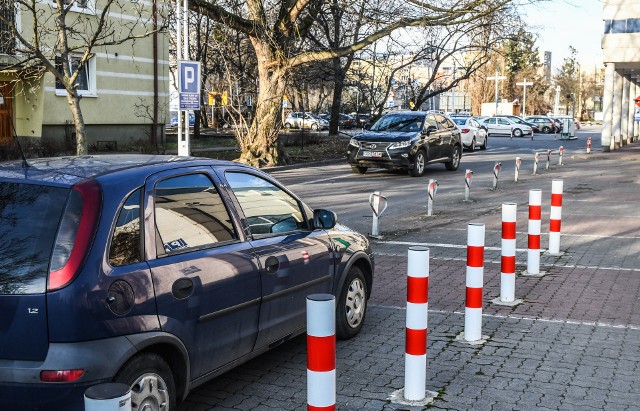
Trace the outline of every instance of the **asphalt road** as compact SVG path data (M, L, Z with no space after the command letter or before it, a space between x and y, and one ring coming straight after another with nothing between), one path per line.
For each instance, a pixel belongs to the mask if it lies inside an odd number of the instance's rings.
M303 198L310 206L333 209L342 223L367 234L371 228L370 192L380 191L389 199L389 208L380 220L382 239L371 239L376 257L376 274L365 325L360 336L337 344L337 410L424 410L424 405L403 405L391 400L391 394L404 386L404 334L407 258L407 248L418 243L430 247L429 322L426 389L437 393L433 409L472 410L637 410L640 403L640 271L640 142L608 154L599 150L599 128L584 127L573 141L554 140L553 135L536 135L534 139L491 138L488 151L465 152L458 172L447 172L442 164L429 166L424 177L414 178L405 173L372 170L364 175L354 175L346 163L272 172L275 176ZM221 376L191 393L180 410L297 410L306 408L306 343L301 336ZM483 302L483 332L488 342L474 347L456 340L463 330L467 223L480 222L486 226ZM560 256L541 254L541 269L548 274L543 277L526 277L520 274L526 267L528 191L534 188L543 190L541 247L547 249L551 180L562 179L564 183ZM518 306L507 307L491 303L500 294L501 203L518 203L516 298L524 300ZM440 185L434 204L435 216L426 217L426 190L429 179L437 179ZM464 169L474 170L470 202L464 202ZM545 168L547 149L556 151L561 145L565 148L564 165L558 165L557 153L552 156L549 169ZM491 189L495 161L503 164L497 191ZM544 151L537 176L532 174L534 152ZM523 158L519 181L514 181L515 156ZM586 155L586 137L593 137L592 154Z

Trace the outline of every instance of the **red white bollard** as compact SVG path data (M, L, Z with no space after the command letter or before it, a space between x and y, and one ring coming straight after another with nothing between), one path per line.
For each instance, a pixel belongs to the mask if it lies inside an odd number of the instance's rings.
M527 274L534 275L540 274L540 249L541 227L541 190L537 189L533 189L529 191L529 210L528 233L528 245L527 268Z
M559 149L559 154L558 165L563 165L563 156L564 150L563 146L560 146Z
M307 320L307 411L335 411L336 407L336 348L335 325L335 296L328 294L314 294L307 296L306 300Z
M591 146L592 138L590 137L588 137L587 142L587 154L590 154L591 150Z
M404 399L411 401L420 401L426 398L426 362L428 326L428 293L429 271L429 248L423 247L410 247L408 252L406 328Z
M552 183L551 206L550 211L550 222L549 245L549 254L556 255L560 254L560 242L561 220L562 206L563 184L563 180L553 180Z
M534 158L534 162L533 175L536 175L537 173L538 165L540 158L540 153L538 152L536 152Z
M465 197L464 201L470 201L470 188L473 174L473 170L467 169L465 175Z
M517 203L504 203L502 206L502 229L501 252L501 286L500 301L510 303L515 301L515 277L516 255L516 233Z
M500 162L496 162L494 165L493 172L493 185L492 190L496 190L498 185L499 174L502 167Z
M547 161L545 167L546 171L547 170L550 168L550 161L552 150L548 149L547 152Z
M521 165L521 159L520 157L516 157L515 164L515 172L514 181L517 182L518 182L519 177L519 173Z
M477 341L482 339L482 311L483 289L484 253L485 228L484 224L478 223L468 223L467 250L466 287L465 319L464 338L467 342Z
M428 190L428 197L427 212L427 216L432 216L433 214L433 204L435 196L437 192L438 184L437 180L433 179L429 179Z

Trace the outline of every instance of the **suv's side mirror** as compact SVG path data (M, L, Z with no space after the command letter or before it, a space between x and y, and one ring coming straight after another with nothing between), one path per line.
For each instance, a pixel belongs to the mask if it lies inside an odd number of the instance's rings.
M315 229L331 229L336 225L337 221L337 215L333 211L321 209L316 209L318 210L314 210L313 217L313 225Z
M429 125L424 133L428 136L432 133L436 131L437 131L437 127L433 125Z

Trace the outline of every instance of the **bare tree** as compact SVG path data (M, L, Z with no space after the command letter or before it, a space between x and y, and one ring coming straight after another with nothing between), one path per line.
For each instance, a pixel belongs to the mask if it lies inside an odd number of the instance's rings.
M147 11L143 4L120 0L98 0L94 3L86 0L20 0L14 1L0 0L3 7L20 8L22 20L31 24L22 24L16 21L7 14L0 15L0 21L13 35L16 41L15 52L16 62L4 70L19 69L37 79L46 72L53 74L57 83L66 90L68 104L74 121L78 155L87 154L88 148L84 121L80 103L82 97L78 90L83 72L97 49L123 44L147 37L163 29L158 18L157 0L153 1L152 12ZM133 18L125 20L111 18L114 13L127 14Z
M280 148L278 142L278 132L281 126L279 119L282 100L290 72L293 68L313 62L346 56L364 48L389 35L399 28L425 26L445 26L461 24L489 15L512 0L451 0L429 1L411 0L406 2L397 0L383 0L369 3L367 23L374 28L366 37L338 47L315 50L304 47L307 37L316 24L325 0L297 0L285 1L247 0L242 2L238 0L191 0L190 7L225 26L249 36L257 61L259 91L256 103L256 115L247 133L246 143L242 143L241 161L255 165L276 165L280 158ZM243 7L237 7L241 2Z

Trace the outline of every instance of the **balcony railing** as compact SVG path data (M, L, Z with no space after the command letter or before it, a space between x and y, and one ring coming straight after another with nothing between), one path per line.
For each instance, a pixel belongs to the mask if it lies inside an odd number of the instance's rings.
M15 55L15 37L12 32L10 27L14 25L15 21L15 2L11 0L0 0L0 15L3 17L0 20L0 54ZM7 24L8 21L11 24Z

